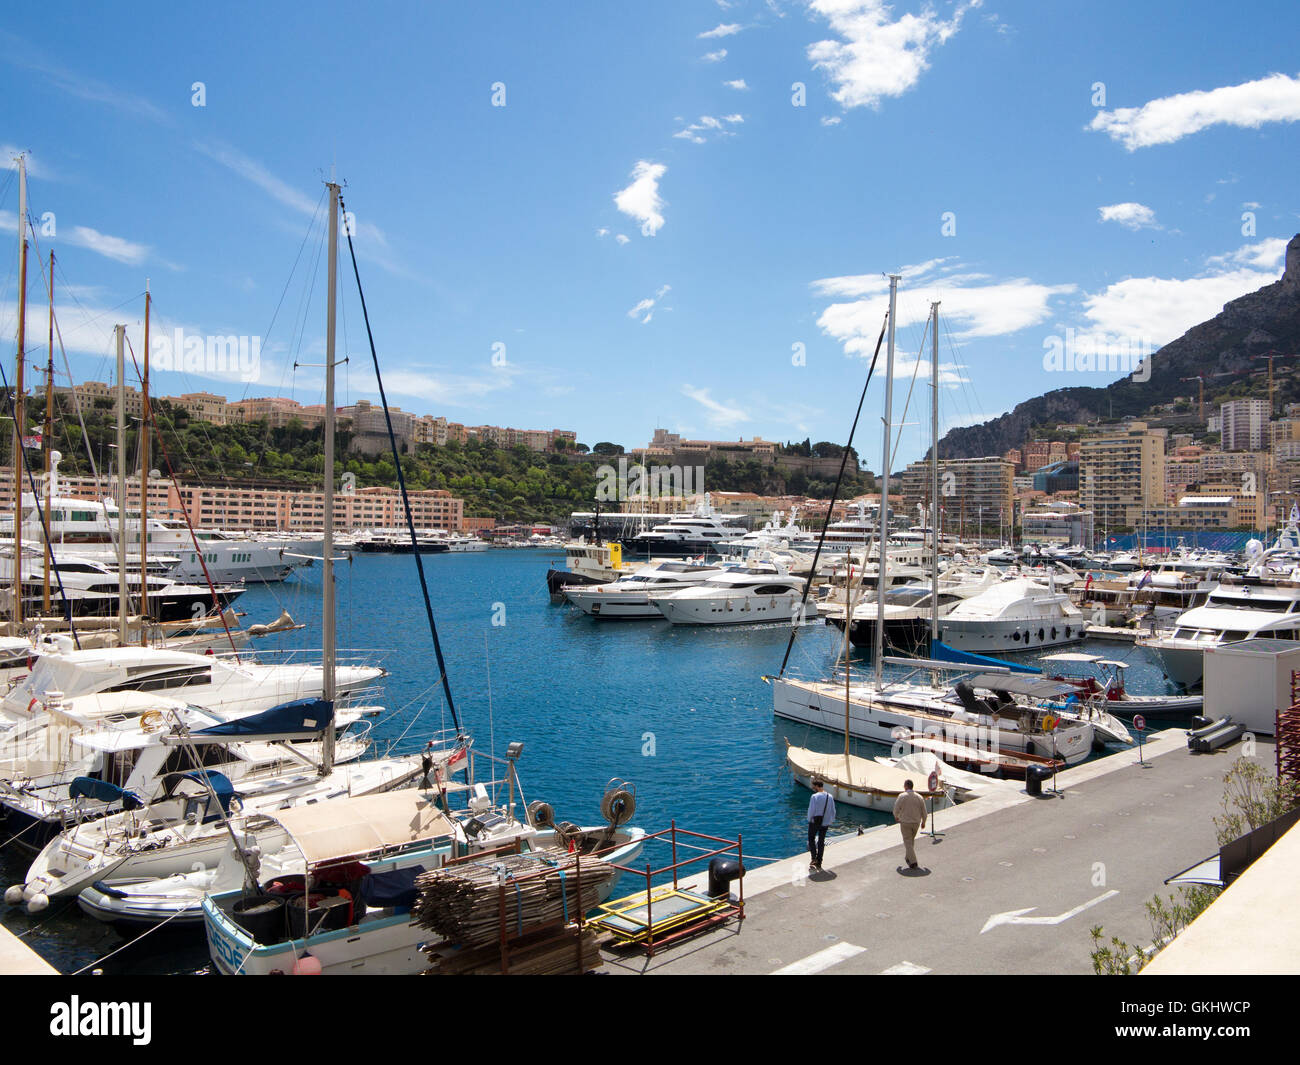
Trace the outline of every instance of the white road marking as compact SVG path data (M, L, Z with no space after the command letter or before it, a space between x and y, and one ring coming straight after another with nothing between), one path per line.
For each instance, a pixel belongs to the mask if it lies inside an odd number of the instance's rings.
M881 971L881 975L923 975L931 972L931 969L908 961L904 961Z
M852 957L864 952L865 948L846 942L841 942L774 971L771 975L810 975L818 973Z
M1093 899L1059 915L1028 917L1022 916L1033 911L1037 907L1032 907L991 915L981 931L981 935L1000 925L1057 925L1118 894L1118 890L1112 889Z

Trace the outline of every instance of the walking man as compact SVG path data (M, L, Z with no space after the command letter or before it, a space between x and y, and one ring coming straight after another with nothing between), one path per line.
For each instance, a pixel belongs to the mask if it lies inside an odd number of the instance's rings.
M919 867L914 846L914 840L920 829L924 828L926 821L926 811L924 799L914 791L912 779L907 779L904 785L905 790L897 798L893 809L894 816L900 827L905 847L905 857L908 868L915 869Z
M824 790L824 782L819 778L814 778L811 783L812 793L808 809L808 847L811 858L810 871L821 871L826 837L829 826L835 819L836 814L834 801L831 795Z

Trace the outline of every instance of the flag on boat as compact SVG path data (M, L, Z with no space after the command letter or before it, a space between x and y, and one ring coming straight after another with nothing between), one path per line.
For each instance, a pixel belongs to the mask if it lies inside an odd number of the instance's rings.
M33 435L25 435L22 439L22 446L26 449L40 449L42 446L42 434L35 434Z
M1150 584L1152 580L1152 571L1147 570L1139 581L1137 588L1138 592Z

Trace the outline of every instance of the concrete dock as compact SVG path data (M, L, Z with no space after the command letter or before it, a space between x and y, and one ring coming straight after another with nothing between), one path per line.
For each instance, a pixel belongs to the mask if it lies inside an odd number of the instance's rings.
M1092 926L1137 945L1153 939L1145 904L1155 893L1179 895L1162 881L1218 851L1213 817L1220 812L1224 773L1241 753L1240 744L1203 756L1188 753L1184 729L1154 733L1144 744L1144 766L1133 747L1058 774L1059 797L1031 798L1020 788L939 812L935 839L927 831L916 840L921 871L905 871L900 831L893 825L828 842L823 871L809 876L807 854L762 866L752 864L745 879L745 919L678 943L648 959L643 951L607 951L605 972L635 974L921 974L926 973L1091 974ZM1271 767L1273 745L1258 739L1254 756Z
M0 925L0 973L6 976L25 975L59 975L58 971L27 945L22 939L6 928Z

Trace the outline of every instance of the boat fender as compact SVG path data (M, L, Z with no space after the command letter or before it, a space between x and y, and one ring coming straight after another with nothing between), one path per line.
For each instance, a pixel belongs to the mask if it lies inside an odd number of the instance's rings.
M293 975L322 975L322 964L319 958L310 954L305 954L294 961L291 971Z
M34 707L38 705L38 699L34 696L29 702L27 709L27 714L30 716L32 713Z
M23 886L15 884L11 886L6 890L4 898L7 905L12 906L16 906L23 902L24 897Z
M36 892L27 902L27 912L32 915L38 914L45 911L49 906L49 897L43 892Z

